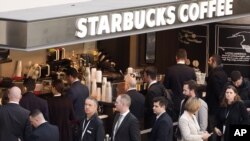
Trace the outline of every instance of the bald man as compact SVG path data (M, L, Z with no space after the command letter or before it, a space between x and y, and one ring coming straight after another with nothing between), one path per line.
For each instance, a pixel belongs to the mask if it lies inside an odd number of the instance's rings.
M126 74L124 81L125 79L125 86L126 94L128 94L130 96L131 100L130 111L137 119L143 123L144 115L144 108L145 98L142 94L137 91L136 90L136 79L134 74L128 74L127 76Z
M22 96L21 95L21 91L18 87L14 86L8 90L8 96L9 100L7 104L1 107L0 108L0 141L23 141L27 140L30 135L32 130L31 125L29 121L29 111L19 106L19 102Z

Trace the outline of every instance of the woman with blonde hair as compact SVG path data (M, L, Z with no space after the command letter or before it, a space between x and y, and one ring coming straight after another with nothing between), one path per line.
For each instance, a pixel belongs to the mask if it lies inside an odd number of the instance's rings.
M179 120L179 126L182 138L182 141L201 141L206 140L212 135L205 131L205 132L200 130L200 127L198 123L195 115L194 115L199 109L201 105L201 103L199 99L195 97L190 97L187 101L184 106L185 111L184 112L181 116Z
M219 136L218 140L229 141L229 129L230 125L245 124L249 124L249 118L248 113L244 104L241 100L240 96L238 94L237 90L234 86L230 85L226 88L225 94L222 100L221 105L221 106L217 115L217 125L214 129L215 133Z

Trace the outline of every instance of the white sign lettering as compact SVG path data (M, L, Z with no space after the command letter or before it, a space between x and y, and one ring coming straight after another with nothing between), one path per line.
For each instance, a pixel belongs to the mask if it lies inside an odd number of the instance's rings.
M84 38L87 36L93 36L107 34L115 33L124 31L139 30L145 28L151 28L163 26L171 25L177 22L181 23L192 22L203 19L224 16L233 14L233 0L210 0L208 1L193 2L188 4L181 4L177 7L178 6L171 6L153 8L143 9L118 13L88 17L79 18L76 22L76 26L77 30L75 36L80 38Z
M234 135L235 136L242 136L247 133L247 130L245 129L236 129Z

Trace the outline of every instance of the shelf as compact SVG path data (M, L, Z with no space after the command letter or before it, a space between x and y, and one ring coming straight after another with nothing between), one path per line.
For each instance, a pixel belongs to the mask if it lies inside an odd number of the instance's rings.
M8 58L7 59L1 60L0 59L0 64L12 62L12 59Z

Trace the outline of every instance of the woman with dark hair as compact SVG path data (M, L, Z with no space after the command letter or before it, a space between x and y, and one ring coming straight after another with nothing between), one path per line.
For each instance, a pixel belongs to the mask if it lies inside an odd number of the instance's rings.
M49 114L50 119L50 123L58 126L59 130L60 137L60 141L72 141L73 137L72 138L71 121L74 120L73 106L70 100L67 98L63 96L64 86L62 80L57 79L59 80L54 80L52 83L52 90L53 96L52 98L48 100Z
M237 90L234 86L230 85L226 88L225 94L222 100L221 105L221 106L217 115L217 125L214 129L215 133L219 136L218 139L218 140L229 141L229 135L230 135L229 131L230 125L247 124L249 124L249 118L248 113L244 104L241 100L240 96L238 94Z

